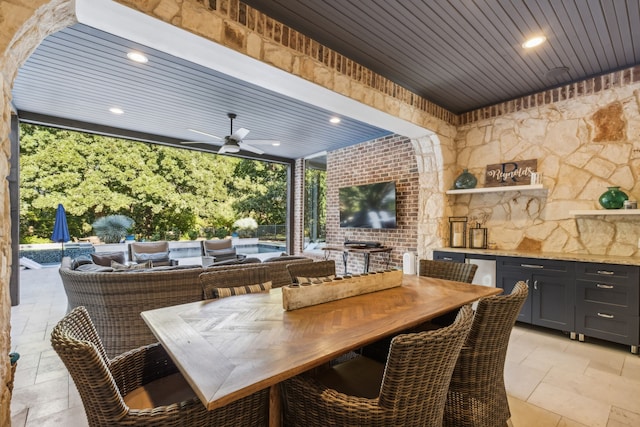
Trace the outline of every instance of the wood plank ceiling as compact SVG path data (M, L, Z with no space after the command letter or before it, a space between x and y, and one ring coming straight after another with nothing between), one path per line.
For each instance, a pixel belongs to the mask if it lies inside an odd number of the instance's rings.
M247 4L257 9L439 105L455 113L465 112L553 87L640 63L640 2L636 0L450 0L446 1L418 0L389 1L385 0L353 1L335 0L313 1L266 0L245 0ZM526 52L521 45L529 37L538 34L546 35L547 43Z
M474 0L452 0L446 1L416 0L386 1L326 0L322 1L246 0L248 4L452 112L460 113L640 63L640 2L636 0ZM196 129L222 137L229 134L228 111L239 114L233 129L244 127L251 130L250 139L273 139L282 141L281 147L261 146L267 158L293 159L366 141L390 133L385 130L345 117L339 127L327 125L331 111L274 93L257 86L84 25L79 24L48 37L31 56L19 72L13 91L14 103L21 117L28 121L65 125L175 144L185 140L207 140L187 129ZM150 55L153 66L143 68L125 59L124 54L133 47ZM537 34L545 35L548 42L527 52L521 46L525 38ZM104 112L112 105L126 105L127 114L118 117ZM193 147L216 150L215 145Z

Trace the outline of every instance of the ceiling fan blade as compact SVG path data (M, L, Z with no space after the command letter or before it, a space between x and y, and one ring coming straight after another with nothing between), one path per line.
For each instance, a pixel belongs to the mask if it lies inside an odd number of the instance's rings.
M280 145L280 141L276 140L244 140L243 142L249 143L253 145L269 145L278 146Z
M224 154L226 152L225 145L221 146L219 150L218 149L217 154Z
M241 129L237 129L230 137L232 139L236 139L234 140L240 141L244 139L250 131L244 128L239 128Z
M216 146L220 144L214 142L208 141L183 141L179 143L182 144L195 144L212 145Z
M220 140L224 139L222 138L217 136L201 131L193 129L187 129L192 132L193 132L207 136Z
M243 150L252 152L258 154L264 154L264 151L245 143L241 143L239 147Z

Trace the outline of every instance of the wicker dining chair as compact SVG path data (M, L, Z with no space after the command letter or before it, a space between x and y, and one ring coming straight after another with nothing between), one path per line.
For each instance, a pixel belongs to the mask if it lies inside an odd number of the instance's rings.
M435 260L419 259L419 275L441 279L457 281L467 283L471 283L478 267L478 264L470 264L455 262ZM381 362L385 360L388 354L391 338L387 337L366 346L362 348L361 353L366 356L373 358ZM436 329L444 325L451 324L456 317L457 311L446 313L405 332L413 332L430 329Z
M473 316L471 306L467 305L461 309L453 324L441 329L412 334L405 334L394 337L386 365L361 356L314 374L306 373L284 381L282 385L285 426L321 427L332 426L421 426L441 426L449 381L460 349L470 329Z
M214 426L218 427L257 426L266 426L268 422L269 390L265 389L215 410L208 411L184 379L161 345L156 344L140 347L109 360L85 307L77 307L58 322L51 335L52 346L66 366L81 396L89 425L109 427L124 426ZM215 361L211 361L211 369L215 369Z
M519 281L510 294L487 297L479 301L471 330L459 355L449 388L445 410L444 425L450 427L504 427L511 416L504 381L504 367L507 348L511 331L519 313L528 295L528 288L525 282Z
M324 261L318 261L310 263L300 263L287 265L287 269L291 277L292 283L298 283L298 278L304 278L304 280L308 282L320 278L335 276L336 274L335 260L326 260Z
M268 267L257 263L256 266L250 265L242 269L232 269L217 271L206 271L200 274L199 278L202 285L205 299L214 299L228 295L235 295L243 293L262 292L271 289L270 271ZM224 289L229 292L223 292L219 289Z
M468 283L471 283L475 275L478 266L475 264L435 260L419 259L419 275Z

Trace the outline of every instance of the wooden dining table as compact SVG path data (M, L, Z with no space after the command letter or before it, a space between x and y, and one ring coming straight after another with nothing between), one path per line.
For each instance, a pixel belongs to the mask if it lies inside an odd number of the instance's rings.
M484 297L501 293L502 289L412 275L403 275L402 286L289 311L283 309L281 288L273 289L268 293L256 293L178 305L142 312L142 317L168 353L204 405L210 410L220 407L260 390L271 387L270 425L280 425L280 404L277 384L284 380L327 363L337 357L388 336L395 334Z

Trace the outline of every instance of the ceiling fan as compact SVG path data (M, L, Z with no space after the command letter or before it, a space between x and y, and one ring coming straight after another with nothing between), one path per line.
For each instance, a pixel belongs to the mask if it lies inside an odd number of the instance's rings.
M243 140L251 132L247 129L241 128L233 132L233 120L238 116L234 113L228 113L227 115L230 120L230 134L222 138L199 130L189 129L190 131L198 133L220 140L224 139L224 143L217 152L218 154L231 153L236 153L242 150L249 151L258 154L263 154L264 151L250 144L270 144L276 146L280 145L280 142L275 140ZM218 145L217 143L208 141L186 141L181 144L199 144Z

